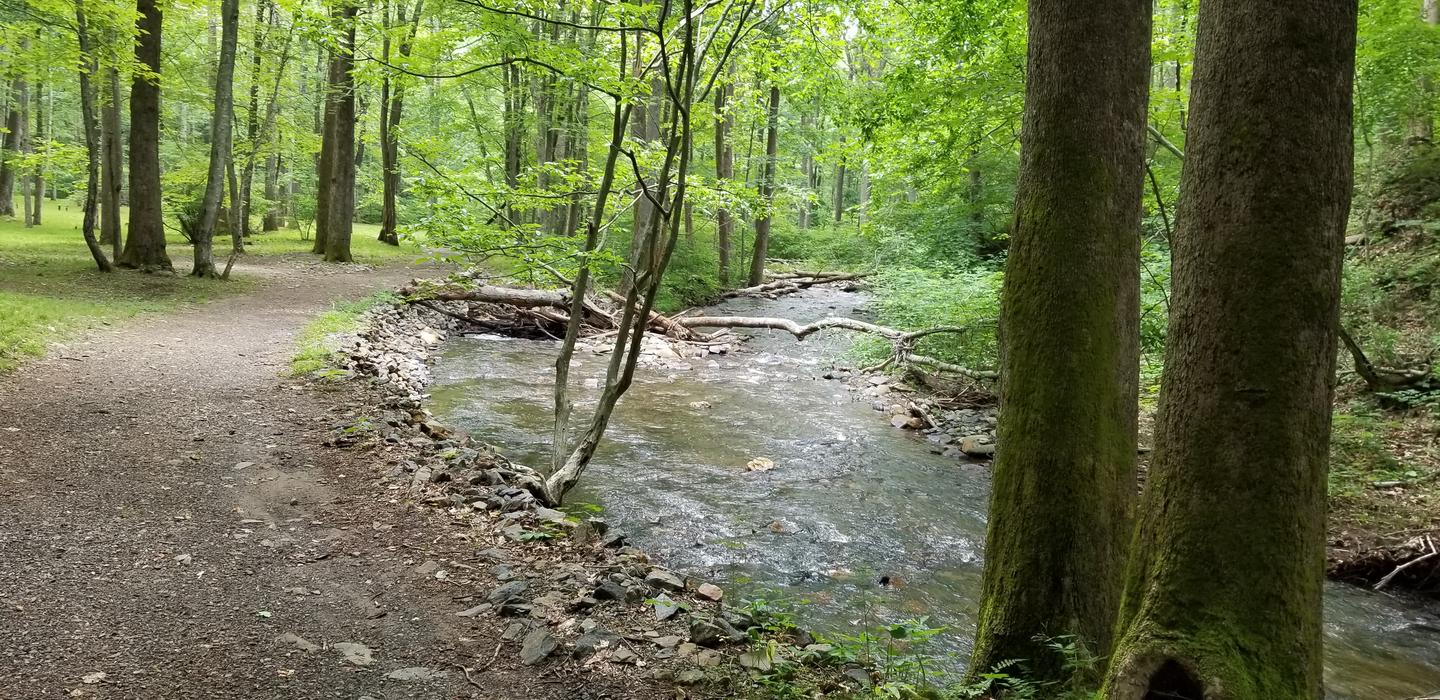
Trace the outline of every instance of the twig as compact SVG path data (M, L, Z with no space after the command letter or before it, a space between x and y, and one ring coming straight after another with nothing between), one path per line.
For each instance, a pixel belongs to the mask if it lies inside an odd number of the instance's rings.
M1440 554L1430 537L1427 534L1426 541L1430 549L1430 552L1400 565L1374 585L1373 589L1378 591L1390 583L1398 574L1414 565L1432 558Z

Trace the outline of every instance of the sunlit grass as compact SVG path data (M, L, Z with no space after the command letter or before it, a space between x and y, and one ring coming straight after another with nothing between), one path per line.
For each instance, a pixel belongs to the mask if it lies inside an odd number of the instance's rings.
M42 226L26 229L18 219L0 220L0 372L8 371L26 359L42 354L47 346L73 332L104 323L250 291L257 283L238 270L227 281L188 278L192 249L172 226L167 235L167 252L180 274L146 274L122 269L109 274L99 273L80 235L81 211L69 203L46 202ZM416 245L389 246L376 241L379 226L356 224L351 250L357 263L375 266L412 261L424 255ZM309 253L312 243L307 229L256 234L248 243L248 255L260 257L286 256L302 260L317 260ZM216 241L217 264L223 266L230 246L227 238Z
M297 353L292 357L290 371L293 376L307 375L330 367L332 358L339 348L339 338L344 334L356 329L360 315L376 304L397 299L392 294L382 292L360 300L333 304L331 310L315 318L301 332L297 340Z

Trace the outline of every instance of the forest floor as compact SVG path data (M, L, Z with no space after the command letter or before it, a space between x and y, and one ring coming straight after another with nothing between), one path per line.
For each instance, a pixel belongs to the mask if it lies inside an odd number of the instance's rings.
M366 454L321 446L359 400L351 389L325 390L287 377L298 334L334 300L353 299L396 285L416 273L410 266L321 266L300 255L246 258L236 273L258 281L248 293L95 330L0 378L0 544L4 565L0 567L0 697L221 698L647 698L661 695L633 677L546 677L500 651L495 624L455 615L465 606L454 582L435 575L436 563L474 557L473 546L445 535L443 510L417 507L380 495Z

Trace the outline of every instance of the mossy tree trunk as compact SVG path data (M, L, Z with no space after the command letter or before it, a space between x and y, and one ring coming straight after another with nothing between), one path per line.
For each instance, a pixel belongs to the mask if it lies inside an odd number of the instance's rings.
M356 102L354 72L354 53L358 7L352 2L345 0L340 16L339 43L331 76L334 81L331 86L334 103L332 132L333 146L329 162L328 203L326 207L327 221L324 245L324 259L328 262L352 262L351 243L354 215L356 169L355 144L355 132Z
M163 24L162 7L154 0L137 0L136 38L134 50L137 65L144 69L134 71L130 92L129 159L129 224L120 266L147 271L173 270L166 249L161 192L159 144L160 130L160 95L161 45Z
M1135 483L1137 429L1139 232L1144 164L1144 129L1150 53L1151 4L1142 0L1031 0L1029 7L1029 65L1014 229L1002 297L1002 355L1001 406L981 610L971 671L982 674L1003 659L1026 659L1030 676L1053 680L1065 676L1064 659L1046 646L1044 637L1072 636L1098 655L1108 652L1119 596Z
M1122 634L1105 689L1110 700L1149 698L1313 700L1322 696L1321 627L1327 464L1343 240L1352 187L1352 95L1357 5L1355 0L1266 3L1208 0L1199 11L1192 117L1173 254L1172 313L1152 463L1122 608Z

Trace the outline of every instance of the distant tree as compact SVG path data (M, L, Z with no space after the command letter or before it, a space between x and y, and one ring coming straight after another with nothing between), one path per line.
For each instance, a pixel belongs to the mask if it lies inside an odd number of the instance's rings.
M331 262L350 262L352 258L350 249L354 217L356 171L355 143L356 91L354 76L354 59L357 7L352 1L344 0L339 13L339 45L332 58L329 93L334 109L326 114L331 117L328 133L331 151L326 161L327 169L320 175L327 183L324 188L326 221L325 225L324 260Z
M112 266L95 236L99 191L101 148L94 79L98 66L95 50L89 31L85 0L77 0L75 6L76 36L80 52L79 76L82 128L84 135L87 160L87 174L82 223L82 236L100 272L111 272Z
M971 669L980 674L1006 659L1024 659L1035 679L1055 680L1068 674L1064 659L1047 647L1047 638L1070 636L1099 656L1108 653L1119 597L1135 487L1139 351L1139 243L1147 89L1150 66L1151 3L1146 0L1030 0L1028 72L1014 226L1001 301L1001 403L980 617Z
M1172 308L1152 460L1121 615L1123 634L1115 652L1106 695L1113 700L1150 698L1311 700L1322 697L1321 597L1324 577L1327 470L1343 245L1352 185L1352 107L1357 1L1261 3L1221 0L1200 5L1189 140L1174 238Z
M752 286L761 284L764 279L764 269L767 256L772 222L774 217L774 205L776 185L776 162L778 151L778 125L781 97L780 87L773 83L769 89L766 123L766 142L765 157L759 190L764 212L756 221L751 266L749 273L748 284Z

